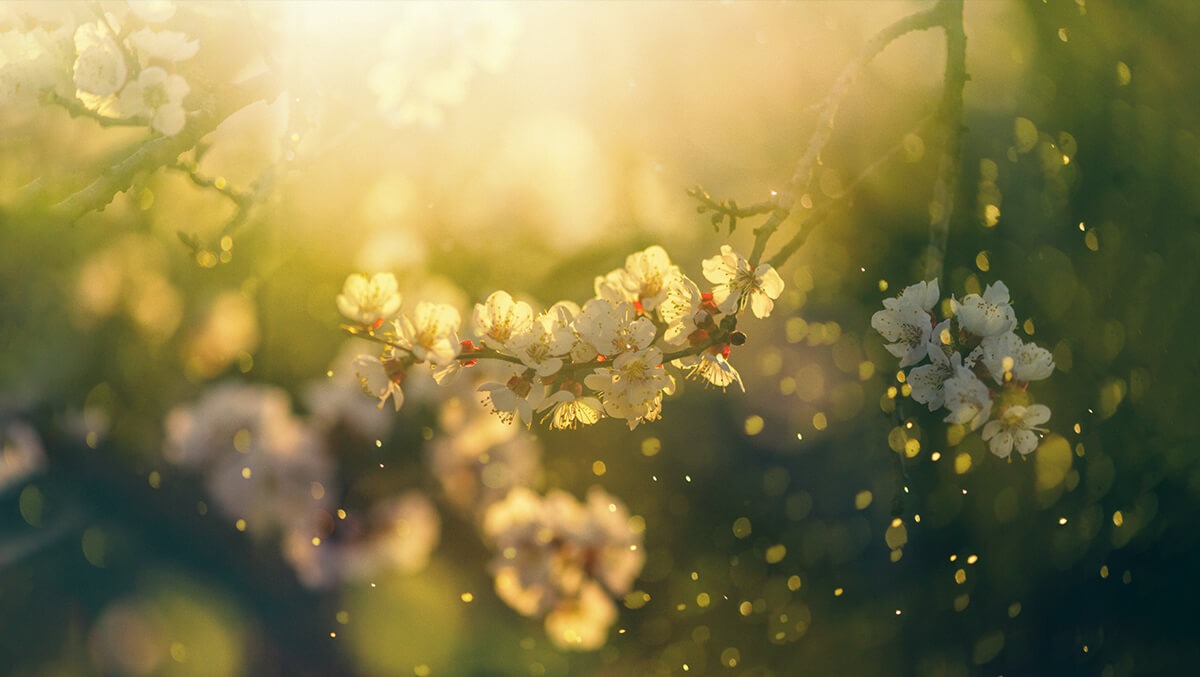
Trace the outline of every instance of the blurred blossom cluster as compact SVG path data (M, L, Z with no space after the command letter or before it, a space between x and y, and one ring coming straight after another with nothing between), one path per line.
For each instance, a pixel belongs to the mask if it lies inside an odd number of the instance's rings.
M661 416L663 395L675 392L675 378L665 367L717 387L743 386L739 373L728 361L731 348L746 340L736 324L748 308L756 318L767 318L783 290L783 280L769 264L753 265L726 244L717 255L701 262L704 276L711 286L705 292L673 263L664 249L656 245L629 255L624 266L594 279L594 297L581 305L561 300L540 313L505 291L494 292L473 310L474 339L460 340L461 315L452 305L420 302L412 313L394 317L402 303L395 277L389 273L349 276L336 302L341 313L353 323L347 331L386 345L380 354L359 357L362 391L399 410L404 400L403 384L411 366L427 364L440 384L483 359L503 363L497 378L478 386L486 404L505 421L518 421L528 427L536 418L553 429L571 429L592 424L606 416L625 420L630 429Z
M371 69L368 76L369 85L377 98L377 108L384 119L396 126L414 124L435 126L441 123L447 109L460 105L467 97L469 88L478 71L499 72L506 67L518 27L516 17L511 8L501 3L455 3L451 5L428 3L406 4L400 16L385 36L380 59Z
M913 399L928 406L930 412L946 408L945 422L981 430L993 455L1008 459L1014 448L1023 456L1033 452L1038 446L1039 425L1048 421L1051 413L1046 405L1032 403L1027 388L1029 382L1045 379L1053 373L1055 366L1051 352L1035 344L1023 342L1014 332L1017 322L1006 285L999 281L987 287L982 294L969 294L960 301L950 298L950 316L939 323L933 313L940 299L937 279L907 286L897 298L884 299L884 308L872 316L870 325L888 341L887 350L900 360L900 368L913 367L906 377Z
M76 13L77 6L48 2L49 7L17 3L0 11L0 104L22 100L55 99L69 106L80 106L103 119L145 124L162 135L173 136L183 130L187 119L184 101L192 88L176 70L177 65L197 55L200 44L185 33L164 28L177 12L173 2L155 1L132 1L102 12L98 3L92 17Z
M337 420L335 410L325 408L310 421L294 415L287 393L274 387L224 382L211 388L194 404L177 407L167 416L164 455L169 462L200 474L217 510L237 526L260 539L279 542L283 557L294 567L301 582L312 587L325 587L347 581L361 580L385 571L416 572L423 569L439 539L440 519L430 500L416 491L379 499L361 513L340 508L337 469L331 454L328 433L354 425L354 419Z
M497 553L491 564L497 594L510 606L525 616L545 617L546 634L559 648L590 650L604 645L609 627L616 621L617 609L611 595L625 596L645 563L641 532L622 503L597 486L588 491L585 504L563 491L552 491L543 496L525 488L512 489L504 499L488 507L483 519L483 535Z

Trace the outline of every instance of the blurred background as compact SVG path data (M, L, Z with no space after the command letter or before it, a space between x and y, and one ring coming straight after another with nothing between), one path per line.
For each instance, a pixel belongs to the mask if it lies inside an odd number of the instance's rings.
M1200 6L1185 2L968 2L964 151L941 288L960 297L1003 279L1027 338L1053 351L1058 371L1031 391L1054 412L1040 450L1012 463L993 457L977 434L949 440L940 418L887 390L902 384L869 319L882 300L922 277L937 148L926 123L941 98L944 38L938 29L903 36L868 67L845 99L815 179L813 198L833 210L780 272L788 286L769 320L748 325L749 343L733 353L747 390L720 393L689 382L665 403L663 420L633 430L609 420L582 431L496 430L468 386L444 389L413 377L399 414L362 397L347 362L370 345L347 343L334 302L349 272L395 272L408 310L422 299L452 304L464 315L497 288L540 304L591 297L593 278L623 264L626 254L660 243L690 277L725 243L748 253L753 222L717 233L684 191L693 184L748 205L785 186L834 79L875 32L929 2L645 3L5 3L0 35L0 673L19 675L546 675L589 674L873 675L1184 674L1200 661L1196 614L1200 503L1195 335L1200 243L1200 79L1192 63ZM480 494L518 484L582 496L598 485L626 506L647 557L601 648L566 652L493 592L490 549L477 528ZM123 58L187 78L186 126L170 138L79 96L80 26L98 19L107 14ZM79 218L64 218L63 202L123 170L143 162ZM325 516L311 547L292 519L316 504ZM62 96L22 90L34 61ZM185 35L138 42L129 33L142 24ZM842 188L883 155L891 158L848 194ZM144 151L165 138L180 147L164 159ZM767 254L796 230L783 227ZM210 457L229 448L234 465Z

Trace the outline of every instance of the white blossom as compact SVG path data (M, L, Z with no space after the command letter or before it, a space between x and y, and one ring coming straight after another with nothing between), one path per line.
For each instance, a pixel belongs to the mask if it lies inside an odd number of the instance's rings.
M1016 325L1015 313L1009 302L1010 298L1008 289L1003 282L998 281L986 288L983 295L973 294L968 295L960 302L952 300L953 313L957 316L960 326L968 332L980 337L997 336L1013 330Z
M1013 448L1023 455L1031 454L1038 446L1038 437L1035 431L1044 431L1038 425L1050 420L1051 412L1047 405L1035 404L1030 406L1012 405L1004 410L996 420L989 421L983 428L982 436L985 441L989 441L989 448L992 453L1001 458L1009 457Z
M568 389L562 389L547 398L538 411L548 411L542 418L542 423L549 422L550 429L574 429L581 424L585 426L598 422L603 417L603 406L596 397L582 397Z
M896 298L883 299L884 309L874 313L871 319L871 326L889 342L885 347L894 356L900 358L900 367L907 367L918 363L926 356L933 326L933 318L930 312L938 300L938 284L936 279L909 286Z
M661 246L655 245L642 251L631 254L627 257L624 268L615 270L602 277L597 277L594 284L596 296L616 302L624 301L632 303L641 310L651 312L666 298L667 292L673 281L680 276L679 268L671 263L668 254Z
M397 345L410 351L417 361L427 361L437 366L445 366L457 357L461 349L457 333L460 323L460 316L457 310L451 306L426 302L420 302L416 308L411 319L407 316L403 316L394 322Z
M504 291L498 291L491 294L483 304L476 304L473 315L474 324L483 344L497 350L506 350L508 342L512 337L529 331L535 314L529 304L522 301L514 301L510 294Z
M659 319L666 325L662 335L664 341L670 345L679 346L687 345L696 334L701 324L713 323L712 315L703 308L704 296L697 285L685 275L680 274L671 280L667 288L664 298L657 308Z
M545 377L552 375L561 369L563 363L562 356L569 352L573 344L575 336L571 328L571 317L567 310L554 306L551 310L538 316L524 332L513 334L508 343L509 349L526 366L535 370L538 376Z
M761 319L770 315L775 301L782 293L784 286L783 280L771 265L764 263L752 268L748 261L728 245L722 245L719 255L703 260L702 265L705 278L714 284L713 299L723 313L740 312L744 294L749 294L749 303L754 316Z
M394 316L399 311L402 301L395 276L390 273L377 273L368 280L364 275L355 273L348 276L344 284L342 292L336 298L337 307L344 316L353 321L366 326L377 327Z
M404 402L404 393L401 387L408 366L389 347L381 356L361 355L354 359L355 371L362 393L379 400L377 408L382 409L389 399L392 400L395 411L399 411Z
M662 354L656 347L642 351L623 353L612 362L612 367L600 367L585 378L585 384L590 388L601 393L606 413L613 417L625 419L632 431L641 421L654 421L660 416L662 392L673 390L673 381L661 366Z
M155 66L143 69L136 80L129 83L121 92L118 105L124 115L149 119L151 127L165 136L174 136L182 130L186 121L186 115L182 103L184 99L190 91L190 87L184 78L176 74L169 74L162 68Z
M1047 378L1053 373L1055 367L1052 354L1047 350L1035 344L1024 342L1012 331L1003 334L983 339L980 346L980 360L998 384L1002 384L1009 380L1026 383Z
M577 596L564 600L547 614L544 625L547 636L554 645L563 650L591 651L605 645L609 629L616 620L618 613L615 603L596 583L589 581L581 586Z
M572 325L580 342L572 351L572 357L580 363L602 355L610 357L624 352L644 350L652 345L657 332L653 322L648 318L639 316L633 305L627 302L616 303L603 299L590 299Z
M698 355L679 359L672 362L677 366L688 370L687 378L702 380L722 390L735 382L741 391L745 393L745 388L738 371L729 363L725 354L706 351Z
M504 383L494 382L483 383L478 390L487 394L487 401L502 420L510 422L515 418L529 428L533 420L533 411L540 407L544 397L544 387L528 379L522 374L515 374Z
M987 386L968 368L955 364L955 376L943 381L944 405L950 412L944 420L951 423L969 425L971 430L976 430L987 421L993 406Z
M957 352L947 355L943 341L938 339L948 330L949 323L948 319L933 329L931 339L926 349L931 363L913 368L907 376L906 381L910 386L912 399L920 403L927 404L931 412L943 406L945 399L944 383L954 376L962 364L961 355Z
M104 25L97 21L80 25L73 34L77 54L73 68L75 86L79 92L97 97L109 97L119 92L126 81L128 70L123 53Z
M129 0L128 4L131 11L146 23L161 23L170 19L174 16L176 9L175 3L170 0Z

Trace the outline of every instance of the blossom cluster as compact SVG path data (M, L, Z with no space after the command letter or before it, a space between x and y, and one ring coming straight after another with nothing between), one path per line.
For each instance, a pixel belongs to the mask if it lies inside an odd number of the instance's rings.
M591 487L583 504L566 492L552 491L543 496L520 486L489 507L483 517L483 535L497 553L491 563L496 593L510 606L525 616L545 617L545 631L553 643L564 649L591 650L603 645L618 613L613 597L627 594L645 562L640 521L631 517L623 504L600 488Z
M770 264L754 265L727 245L701 264L708 292L684 274L659 245L628 255L624 266L594 279L594 296L582 305L560 300L541 312L505 291L496 291L474 308L472 338L461 338L461 315L454 306L420 302L412 312L398 315L402 302L395 277L389 273L349 276L337 301L338 310L353 323L345 330L386 345L380 354L359 357L361 388L383 406L389 399L398 411L404 401L403 381L413 365L430 365L438 382L444 382L484 358L505 364L496 379L478 387L485 404L507 421L517 420L528 427L536 418L558 430L592 424L607 416L624 420L630 428L661 417L663 397L675 391L675 372L720 388L735 384L744 389L740 375L728 360L731 348L744 342L746 336L736 328L739 318L748 310L757 318L768 317L785 284Z
M950 298L951 316L939 322L933 312L940 299L937 279L907 286L898 297L883 300L884 309L873 314L870 324L887 342L886 349L900 360L900 368L914 367L905 376L913 399L932 410L947 409L946 422L968 426L973 431L982 427L982 436L993 454L1007 459L1014 448L1023 456L1035 451L1043 428L1037 427L1049 420L1052 411L1045 405L1031 403L1027 390L1029 382L1045 379L1053 373L1055 366L1051 352L1035 344L1022 341L1014 332L1017 322L1007 287L1000 281L986 287L983 294L969 294L961 300Z
M336 428L331 425L333 413L316 409L312 421L293 415L287 393L276 388L227 382L209 389L196 403L175 407L165 420L166 438L163 453L168 462L199 474L217 512L259 540L277 542L284 558L293 566L301 583L315 588L347 581L361 580L384 571L414 572L423 569L439 539L440 519L430 499L415 491L380 499L360 512L338 508L336 465L326 440ZM354 422L347 417L340 425Z
M183 103L191 88L185 79L175 71L176 65L197 55L200 43L183 32L158 28L176 14L175 4L166 0L130 0L123 9L96 13L90 20L80 21L67 6L50 3L33 14L11 10L0 22L0 103L49 96L76 103L101 118L140 121L166 137L176 135L185 127L186 115Z

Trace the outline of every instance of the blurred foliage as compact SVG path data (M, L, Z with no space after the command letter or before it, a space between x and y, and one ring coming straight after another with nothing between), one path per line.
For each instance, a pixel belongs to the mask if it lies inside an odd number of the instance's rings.
M789 285L774 314L736 355L748 393L710 393L689 381L658 422L632 431L610 420L583 432L544 432L544 486L579 494L600 483L645 519L646 565L604 649L566 655L492 594L485 549L469 524L444 510L441 545L425 572L322 592L303 589L278 553L198 507L204 488L162 461L163 419L174 405L194 400L211 384L238 379L284 387L295 397L324 373L342 345L333 301L348 271L393 270L409 303L432 297L468 310L495 288L519 290L544 302L591 295L592 278L656 242L691 274L724 242L684 192L692 184L753 204L790 175L826 90L876 29L928 3L656 4L513 4L519 27L506 68L475 74L463 99L433 125L388 125L366 80L401 6L261 3L182 8L203 46L195 65L216 92L271 51L286 67L285 95L244 107L207 136L195 169L257 199L240 222L237 203L169 168L142 173L104 209L64 225L46 202L18 212L20 188L38 179L83 183L148 139L147 129L104 128L52 106L0 108L0 350L0 418L29 421L42 438L49 466L22 486L0 487L0 663L9 674L797 674L893 675L1180 674L1200 662L1194 609L1200 509L1195 334L1200 227L1200 78L1191 63L1200 10L1194 2L968 2L963 168L941 284L960 297L1001 278L1010 288L1026 333L1053 351L1059 371L1036 392L1053 410L1049 435L1029 460L1000 462L976 435L948 436L945 424L903 397L885 414L895 363L868 322L881 300L922 276L936 155L919 126L939 100L944 41L937 30L904 36L869 67L844 102L815 184L831 194L899 141L903 150L841 202L781 273ZM344 435L337 451L349 497L433 487L422 448L436 426L437 407L416 403L380 443ZM889 448L889 433L908 422L899 434L918 443L909 459ZM748 250L750 220L730 237Z

